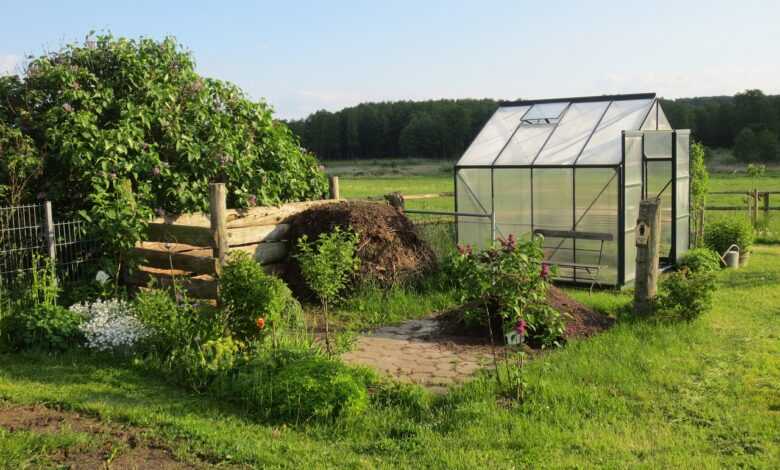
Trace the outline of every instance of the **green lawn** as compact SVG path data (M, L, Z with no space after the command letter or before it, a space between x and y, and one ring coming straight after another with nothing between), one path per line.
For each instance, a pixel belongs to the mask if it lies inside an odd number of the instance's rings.
M592 339L580 341L534 359L526 369L530 389L528 398L519 408L496 400L487 381L477 381L434 402L430 408L415 406L417 402L376 405L358 419L333 424L292 427L253 420L240 408L187 392L122 361L78 356L0 355L0 398L15 403L43 402L81 411L105 420L127 422L151 429L153 434L171 444L179 456L213 462L246 464L257 467L315 468L446 468L577 467L712 468L731 467L776 468L780 458L780 247L757 246L749 268L722 273L712 312L690 324L658 324L627 321ZM6 467L17 467L81 437L68 435L43 438L18 432L0 432L0 454ZM604 292L591 296L580 290L575 296L604 310L619 308L628 301L627 295Z

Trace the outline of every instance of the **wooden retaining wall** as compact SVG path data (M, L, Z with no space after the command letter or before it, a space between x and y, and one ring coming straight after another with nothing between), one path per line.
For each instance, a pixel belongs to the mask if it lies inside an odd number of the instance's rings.
M197 213L156 218L149 225L148 240L137 245L133 252L144 260L138 270L126 276L126 283L143 287L153 283L160 287L170 287L175 284L186 289L193 298L212 299L217 298L217 279L231 252L240 251L247 252L269 272L278 272L290 249L290 225L284 222L288 218L311 207L339 201L337 178L331 178L331 199L290 203L275 207L256 207L248 209L226 209L226 186L222 183L210 184L210 214Z

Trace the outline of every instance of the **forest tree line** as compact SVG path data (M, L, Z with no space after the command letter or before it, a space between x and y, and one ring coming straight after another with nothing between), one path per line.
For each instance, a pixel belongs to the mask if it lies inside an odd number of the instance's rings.
M300 137L302 145L324 160L347 159L408 158L458 159L497 107L500 101L489 99L461 99L457 100L402 101L394 102L365 103L335 112L320 110L303 119L289 121L288 125ZM674 100L661 99L662 105L673 127L680 129L691 129L694 137L708 147L732 148L737 159L748 162L760 161L765 162L780 161L780 95L767 95L759 90L747 90L732 96L682 98Z

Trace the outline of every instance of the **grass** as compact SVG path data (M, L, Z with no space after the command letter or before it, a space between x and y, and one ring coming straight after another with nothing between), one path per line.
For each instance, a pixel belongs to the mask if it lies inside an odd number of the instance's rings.
M349 422L291 427L255 421L240 408L185 391L121 361L74 354L54 358L35 354L0 356L0 397L15 403L43 402L77 410L111 421L121 421L145 427L169 443L180 456L197 455L208 461L265 467L306 468L440 468L579 467L709 468L732 467L773 468L780 457L780 247L758 246L749 268L722 273L712 312L689 324L657 324L646 322L624 322L597 337L573 343L535 359L524 369L530 388L527 400L519 407L495 399L490 380L477 380L428 405L418 399L374 406L362 416ZM53 448L17 432L3 434L2 452L20 461L24 453L44 454ZM577 298L609 312L625 303L625 294L599 293L592 296L578 290ZM52 445L68 445L67 436L53 437Z

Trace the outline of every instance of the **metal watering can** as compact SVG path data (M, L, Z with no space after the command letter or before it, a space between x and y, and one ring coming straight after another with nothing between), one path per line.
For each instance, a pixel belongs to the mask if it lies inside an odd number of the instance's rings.
M740 253L739 248L736 244L732 244L721 257L722 262L724 263L727 268L735 269L739 268L739 257Z

